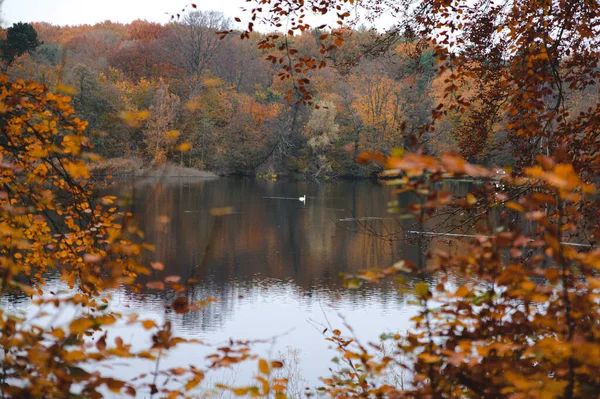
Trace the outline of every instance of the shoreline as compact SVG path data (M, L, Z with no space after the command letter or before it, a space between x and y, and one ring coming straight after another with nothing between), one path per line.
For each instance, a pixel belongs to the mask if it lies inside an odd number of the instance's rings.
M93 178L100 179L109 177L128 178L155 178L178 177L209 178L215 178L219 177L216 173L188 167L185 167L171 163L167 163L159 165L153 165L138 157L130 158L112 158L89 165L90 173Z

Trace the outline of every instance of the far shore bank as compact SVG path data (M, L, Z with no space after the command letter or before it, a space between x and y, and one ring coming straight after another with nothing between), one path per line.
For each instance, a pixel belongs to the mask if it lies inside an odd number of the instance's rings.
M167 163L159 165L153 165L138 157L132 157L128 158L113 158L101 161L90 165L90 173L94 176L98 177L109 176L124 178L131 177L154 177L158 178L171 177L186 177L215 178L219 176L215 173L193 168L185 167L171 163Z

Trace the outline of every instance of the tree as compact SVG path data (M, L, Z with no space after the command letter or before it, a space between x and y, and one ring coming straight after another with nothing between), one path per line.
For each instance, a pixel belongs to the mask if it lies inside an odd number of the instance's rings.
M275 71L271 64L264 59L264 54L261 50L257 48L256 43L259 40L260 34L256 33L248 40L243 40L239 38L230 38L213 57L212 62L211 71L236 89L236 91L251 94L259 87L262 88L268 87L272 82L272 77Z
M121 315L110 310L107 298L99 296L119 286L128 285L135 289L136 276L149 274L151 269L139 263L137 255L150 254L152 247L134 238L141 236L129 218L129 212L121 212L114 196L97 197L97 187L91 182L88 165L97 159L85 134L87 123L76 117L69 98L49 91L47 87L31 82L9 82L6 75L0 75L0 150L3 184L0 193L0 296L19 295L34 297L36 305L53 307L59 315L68 307L82 310L64 323L48 323L44 312L27 315L16 314L6 307L0 307L0 393L1 397L63 398L75 395L100 399L107 393L135 397L138 392L178 397L198 386L206 372L193 366L157 371L161 354L188 340L174 336L169 320L159 327L153 320L139 320L141 327L152 332L150 346L136 352L119 337L109 337L106 328L120 320ZM264 396L271 390L284 391L286 382L270 377L271 372L283 366L281 362L268 362L250 355L244 343L219 349L211 358L209 368L213 369L250 359L257 359L260 376L266 383L246 388ZM88 371L90 367L99 370L103 364L131 358L145 359L156 362L156 376L162 375L175 382L174 386L162 385L156 379L144 382L144 375L129 381ZM43 291L48 274L59 276L70 289L60 294ZM171 307L175 313L186 313L197 306L178 294ZM149 289L177 288L179 279L171 277L164 280L147 283ZM152 269L159 271L165 266L154 262ZM126 322L137 323L138 316L132 315Z
M368 148L383 151L396 147L404 145L401 127L404 121L404 114L401 84L394 80L386 77L382 69L375 63L365 63L360 70L351 76L350 80L356 98L352 105L361 119L363 128L368 132L363 137ZM373 70L378 71L373 74Z
M23 54L32 52L41 45L38 39L37 32L31 24L19 22L14 24L6 30L6 39L0 44L0 48L2 52L1 58L5 61L7 65L11 64L15 58Z
M73 67L71 71L71 84L76 93L73 97L73 105L78 114L88 122L88 129L91 131L101 129L102 122L101 117L113 111L114 104L110 104L105 97L102 86L98 80L98 76L85 65L79 64Z
M229 103L230 111L227 125L223 127L218 141L219 161L220 167L230 173L243 174L252 174L270 157L273 146L272 142L275 129L270 126L277 123L277 118L283 107L278 103L262 103L257 101L252 97L246 94L238 94L232 91L222 94L223 99Z
M312 73L326 68L329 53L351 66L362 64L347 57L368 55L362 65L373 62L373 56L407 38L424 41L435 56L439 78L432 115L404 141L408 149L391 149L400 143L405 98L401 89L413 80L385 65L377 76L352 76L352 70L338 70L354 79L354 115L379 135L377 144L391 156L379 152L359 154L358 161L381 163L399 195L410 194L414 200L398 216L399 221L410 219L412 228L400 236L422 250L429 234L458 235L457 231L427 231L427 226L455 213L466 216L461 250L451 253L438 249L412 262L402 258L392 265L344 277L349 289L395 276L400 289L411 294L418 312L410 330L388 337L396 345L393 354L379 358L366 346L336 329L324 332L341 353L345 366L323 380L321 391L333 397L455 397L572 398L596 396L600 389L600 287L599 270L600 204L595 191L600 167L600 102L596 94L600 56L600 9L594 1L525 0L478 2L468 0L400 3L375 0L360 3L373 17L385 12L403 17L402 24L383 34L373 33L367 49L357 46L344 55L342 46L350 41L347 29L314 30L318 38L303 37L294 49L294 35L311 30L305 19L307 13L332 14L340 26L353 15L355 1L272 1L267 8L252 8L246 39L258 19L289 30L264 34L258 44L272 63L281 66L279 89L292 103L283 114L290 120L282 127L279 123L282 106L271 96L239 93L206 73L212 56L207 35L187 66L188 94L201 101L185 104L190 111L198 111L218 129L210 132L221 162L234 171L254 169L277 150L297 149L294 132L304 131L317 158L338 135L339 126L329 108L299 108L314 101ZM96 159L85 133L86 123L75 116L69 98L35 83L0 76L0 153L3 184L0 190L0 295L41 293L46 272L55 270L74 291L39 300L59 306L72 303L87 310L63 328L46 328L0 308L0 393L15 397L69 397L76 386L82 396L98 397L103 389L136 395L135 381L122 381L86 371L85 364L137 356L158 362L163 353L185 340L173 336L169 322L160 327L148 319L141 323L153 332L151 348L135 353L119 339L109 342L101 330L119 319L97 296L104 290L135 282L135 277L150 272L132 256L150 249L133 238L140 235L111 197L95 198L86 162ZM174 130L179 101L165 82L131 81L112 68L101 79L115 86L123 120L147 136L149 153L157 160L164 159L177 134ZM502 172L471 163L455 153L429 156L420 139L440 128L438 122L453 119L463 155L477 161L495 129L501 129L515 149L516 168ZM259 359L257 386L229 388L236 396L284 397L286 380L271 376L283 364ZM151 289L172 289L177 296L170 309L182 314L198 306L179 294L186 289L175 276L147 284ZM212 369L249 359L248 348L236 349L233 343L209 357ZM192 366L163 372L187 391L200 383L205 372ZM478 188L463 196L443 191L447 177L478 179ZM411 371L411 386L388 384L380 378L392 364ZM157 387L156 382L139 384L152 395L183 396L183 391ZM124 36L125 27L108 23L93 28ZM76 69L82 91L91 87L90 73ZM104 42L87 38L71 42L74 49ZM585 109L568 98L579 95L591 102ZM303 130L300 110L311 111ZM90 27L64 30L73 36ZM100 332L94 345L84 338ZM217 33L203 21L204 32ZM105 54L100 46L89 54ZM311 54L317 42L321 54ZM151 116L143 107L152 103Z
M308 139L307 145L310 150L310 158L313 165L311 174L315 177L319 177L321 173L326 174L332 172L331 162L328 158L328 153L331 149L333 143L338 139L339 125L335 122L336 112L336 108L333 103L323 101L316 104L318 108L314 108L305 128L305 134Z
M392 266L347 276L347 287L358 288L363 281L376 282L399 274L401 290L411 292L420 311L409 330L391 337L397 352L379 359L364 344L335 330L327 337L336 344L347 367L325 379L326 391L331 397L419 397L442 398L484 397L583 398L600 392L597 358L589 353L600 353L599 293L597 238L600 234L600 221L595 194L600 161L600 103L597 96L587 110L574 116L568 108L567 95L569 91L584 91L597 83L600 58L600 10L595 2L530 0L479 2L466 1L394 2L374 0L360 4L371 17L397 15L399 24L377 38L380 43L393 43L402 35L429 42L437 60L437 73L444 74L442 99L432 110L432 119L408 138L410 152L398 151L388 158L380 153L360 154L359 162L378 162L388 169L384 175L395 178L399 194L410 192L415 200L404 209L401 218L413 218L412 229L402 237L422 247L429 233L424 226L455 212L469 214L467 228L473 229L456 253L430 251L415 263L401 259ZM436 121L453 114L464 121L458 129L462 149L474 160L499 124L513 146L516 165L510 174L469 163L455 153L444 154L438 159L424 154L420 138L437 130ZM276 43L311 28L304 22L307 14L331 14L340 26L355 13L354 1L294 2L275 0L267 9L253 8L251 20L268 20L274 27L287 25L288 32L268 34L260 45L277 49ZM282 76L292 79L309 102L312 98L304 71L322 67L312 58L297 58L294 47L282 46L279 59L284 66ZM438 184L449 176L479 178L483 185L464 196L454 196ZM385 383L380 377L394 363L409 371L414 378L408 388ZM341 48L346 38L332 30L332 45L321 47L324 53ZM515 222L520 217L528 221L527 227ZM474 89L465 91L466 83Z
M173 28L179 44L176 55L179 59L182 66L187 76L189 92L189 99L199 94L199 89L202 87L201 78L203 74L208 67L211 60L222 46L224 42L220 40L216 33L220 31L224 31L228 30L230 26L230 22L222 13L214 11L191 11L184 15L182 19L174 23Z
M0 337L2 348L0 387L2 396L49 397L68 397L74 384L81 384L82 393L93 395L100 385L119 391L127 384L118 380L93 377L81 368L81 361L99 361L113 356L106 353L85 357L82 335L89 327L107 325L115 320L109 313L99 310L94 298L103 289L120 284L125 274L143 272L143 268L125 260L118 254L133 243L119 233L115 213L103 207L112 199L94 201L85 158L91 159L89 141L84 134L87 123L75 117L68 98L49 92L46 87L31 82L26 84L21 80L12 83L2 74L0 81L2 92L0 127L2 133L0 145L5 183L2 188L0 222L3 227L0 240L2 262L0 291L2 295L14 293L32 296L43 289L45 273L57 271L74 291L55 301L58 308L70 304L98 310L94 316L75 317L65 329L30 328L23 317L12 315L4 308L0 309ZM123 246L111 240L121 236ZM110 270L112 278L102 274Z
M154 97L153 105L149 109L150 116L146 124L144 131L145 140L148 154L152 157L154 164L163 164L167 159L168 152L175 142L179 135L178 131L174 130L174 124L180 102L179 97L169 92L169 88L167 84L161 81L158 85Z

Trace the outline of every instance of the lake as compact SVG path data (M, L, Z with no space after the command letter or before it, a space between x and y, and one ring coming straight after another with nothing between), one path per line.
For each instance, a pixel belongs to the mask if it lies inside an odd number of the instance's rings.
M130 210L148 242L156 246L155 253L145 262L158 261L165 265L164 271L142 278L142 282L161 280L168 275L180 275L183 282L190 281L186 295L193 302L211 297L217 300L201 310L180 315L164 308L177 297L170 291L147 290L137 293L125 288L112 292L112 305L124 312L135 312L158 321L171 320L176 333L189 338L197 338L211 346L187 345L177 349L161 362L161 367L207 364L203 358L230 339L249 340L262 339L268 341L255 346L255 352L273 359L282 357L294 366L296 390L319 385L319 377L327 376L336 352L322 334L323 330L339 329L348 333L345 323L353 327L355 336L364 341L377 341L380 334L406 331L415 312L409 297L402 296L391 283L364 286L354 290L344 288L342 274L374 267L386 267L401 259L418 260L424 250L419 245L401 238L398 232L411 227L414 220L388 213L388 203L396 199L394 188L369 181L335 181L323 183L304 181L266 181L243 178L199 179L188 178L134 180L118 183L107 191L126 200L125 210ZM148 343L147 333L138 327L120 326L110 331L138 348ZM142 359L112 367L111 373L134 376L140 373L153 371L155 365ZM252 372L240 367L229 375L219 374L207 383L248 380ZM465 194L470 183L445 182L453 192ZM26 299L13 299L13 306L32 310ZM229 207L228 215L212 216L211 209ZM62 285L57 277L49 282L49 290L60 290ZM428 245L447 247L453 244L443 239L436 239ZM411 198L399 198L399 206L406 206ZM306 202L297 200L305 194Z

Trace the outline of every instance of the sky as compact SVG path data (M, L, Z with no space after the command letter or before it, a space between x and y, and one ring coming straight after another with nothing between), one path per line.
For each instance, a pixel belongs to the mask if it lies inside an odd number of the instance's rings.
M3 26L9 26L16 22L48 22L59 25L68 25L91 24L108 20L119 22L130 22L137 19L159 22L168 22L171 14L177 13L193 0L42 0L4 0L2 7ZM242 14L240 8L245 4L244 0L194 0L199 9L207 10L211 9L223 12L229 17L234 17Z
M233 27L238 29L246 27L248 20L248 14L241 11L242 7L251 8L252 5L243 0L4 0L0 0L1 6L1 25L7 27L17 22L47 22L57 25L75 25L99 23L107 20L126 23L139 19L162 23L169 22L170 16L180 12L185 7L194 2L200 10L214 10L223 12L228 18L241 17L243 23L239 24L234 23ZM336 27L335 12L320 17L308 16L305 20L315 26L326 24ZM374 25L379 30L391 26L394 22L393 18L381 17ZM258 23L254 28L260 31L271 29ZM369 26L373 25L361 19Z

